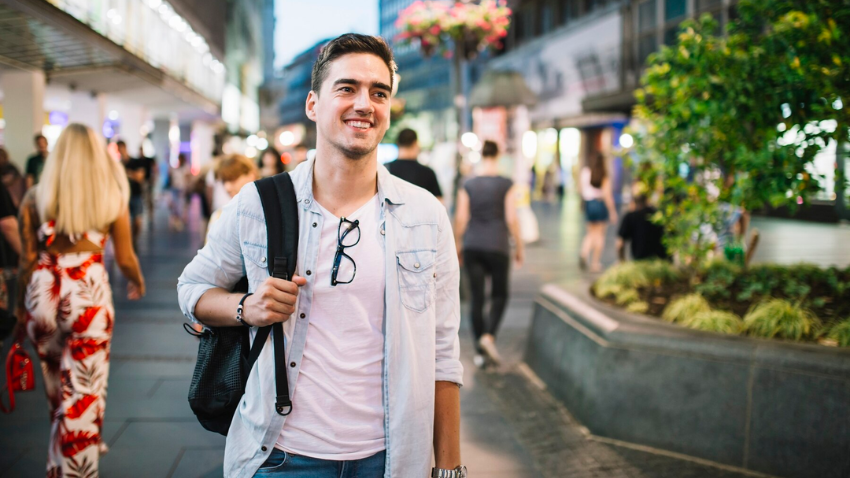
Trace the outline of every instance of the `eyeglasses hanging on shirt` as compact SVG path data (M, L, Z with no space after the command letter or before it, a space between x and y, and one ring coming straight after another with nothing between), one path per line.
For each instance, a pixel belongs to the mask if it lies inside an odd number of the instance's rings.
M331 280L331 285L335 286L338 284L348 284L352 282L356 273L356 263L349 255L345 253L345 249L359 244L360 236L359 220L351 221L341 216L338 228L338 244L334 258ZM351 262L353 268L349 280L338 280L342 258L344 258ZM343 230L343 223L346 226Z

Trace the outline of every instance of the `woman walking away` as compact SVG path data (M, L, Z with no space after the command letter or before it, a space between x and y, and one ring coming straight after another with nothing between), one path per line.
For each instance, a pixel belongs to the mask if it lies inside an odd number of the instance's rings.
M114 312L108 274L103 262L103 251L109 235L113 236L116 263L128 280L128 298L134 300L144 296L145 287L138 261L131 245L128 180L120 163L109 158L105 148L92 129L79 124L70 124L60 136L53 151L47 158L39 184L26 194L20 208L22 247L20 285L24 310L19 314L40 358L50 410L51 427L46 476L97 476L99 455L107 451L101 437L104 413Z
M469 275L472 296L471 317L476 348L475 365L483 368L488 362L497 366L501 360L495 344L496 335L508 301L511 248L509 238L513 238L515 246L514 255L516 267L521 267L524 257L524 248L520 235L517 217L517 191L510 179L500 176L498 170L498 160L499 152L497 144L491 141L485 141L482 150L483 159L480 170L480 175L465 182L464 187L458 192L455 234L459 257ZM489 319L484 318L485 292L485 282L488 277L491 281Z
M596 153L590 156L589 166L583 168L580 175L580 192L583 200L587 224L587 229L582 243L580 259L580 266L582 270L586 269L589 259L591 264L590 268L591 272L599 272L602 268L600 260L604 249L608 222L615 225L618 220L613 198L611 182L607 173L604 156L600 153Z

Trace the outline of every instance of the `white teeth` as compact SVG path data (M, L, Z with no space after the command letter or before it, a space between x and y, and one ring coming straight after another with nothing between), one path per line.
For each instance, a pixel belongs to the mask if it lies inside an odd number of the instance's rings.
M366 122L352 121L348 122L347 123L347 124L353 127L361 129L368 129L370 126L370 124Z

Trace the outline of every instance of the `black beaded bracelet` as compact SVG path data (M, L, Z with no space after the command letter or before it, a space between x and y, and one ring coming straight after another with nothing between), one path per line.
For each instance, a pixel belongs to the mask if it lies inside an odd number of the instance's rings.
M243 316L243 306L244 302L249 296L254 295L251 293L246 293L241 299L237 307L236 320L241 324L247 327L251 327L251 325L244 321Z

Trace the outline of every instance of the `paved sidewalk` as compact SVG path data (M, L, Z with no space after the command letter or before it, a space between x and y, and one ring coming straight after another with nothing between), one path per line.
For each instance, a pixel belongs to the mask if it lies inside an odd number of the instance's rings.
M461 336L466 385L462 390L462 441L464 462L470 467L470 477L518 478L535 477L725 477L738 476L715 468L587 440L556 401L517 371L525 347L534 296L543 284L576 278L577 256L581 233L577 201L568 201L564 207L536 207L541 227L541 242L530 247L526 266L513 274L511 300L498 343L507 363L504 374L481 373L471 363L471 342L468 322L462 324ZM198 342L182 330L183 318L177 307L176 279L201 243L196 222L185 233L168 232L166 210L157 210L156 230L143 232L139 252L148 285L148 295L140 302L129 302L122 296L127 284L113 266L112 273L117 313L103 437L112 449L100 462L103 477L221 477L224 438L200 428L185 400ZM37 392L18 395L18 409L11 415L0 415L0 477L44 477L48 431L47 406L39 373ZM850 243L850 228L772 221L755 221L767 234L762 244L766 257L780 255L787 260L798 260L814 250L810 239L817 238L817 262L850 262L850 252L840 245ZM605 253L608 263L614 258L611 248Z

